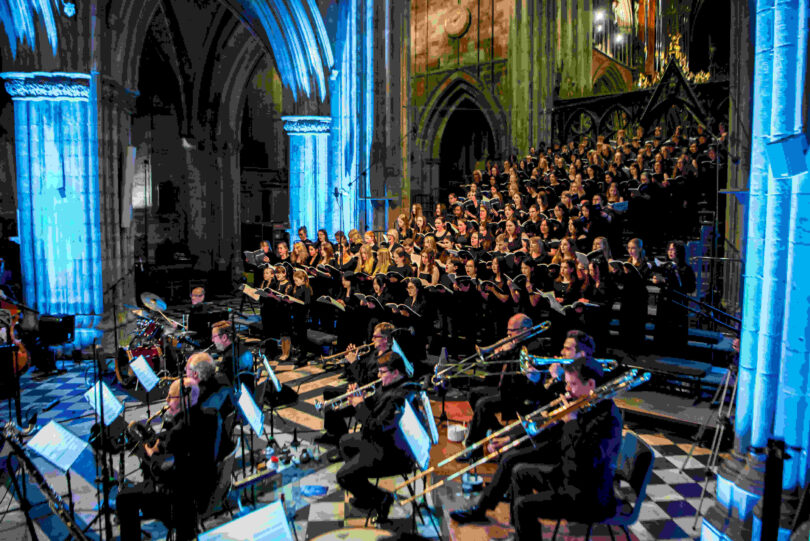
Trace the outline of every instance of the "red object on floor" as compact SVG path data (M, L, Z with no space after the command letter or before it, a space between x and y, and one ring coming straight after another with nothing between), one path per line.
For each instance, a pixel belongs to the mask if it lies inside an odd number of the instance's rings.
M470 423L473 417L473 411L468 401L447 401L445 404L445 409L448 419L451 421L462 423Z

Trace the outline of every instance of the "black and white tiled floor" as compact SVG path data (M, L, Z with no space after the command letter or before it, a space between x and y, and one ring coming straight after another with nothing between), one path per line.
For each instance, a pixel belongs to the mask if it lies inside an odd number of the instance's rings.
M656 458L654 471L638 523L630 528L634 536L641 541L657 539L689 539L699 537L700 519L693 529L709 454L709 450L698 447L681 474L680 469L687 457L690 442L685 439L633 426L643 439L654 448ZM283 475L287 501L292 500L296 509L295 522L300 540L309 539L338 528L363 527L367 516L349 506L347 495L336 485L335 476L340 464L331 464L324 458L326 449L318 447L319 462L289 467ZM36 382L27 374L22 377L22 401L24 413L39 411L55 400L60 401L52 410L38 414L38 426L55 419L86 441L94 421L91 408L82 395L93 383L92 363L66 362L67 373ZM298 405L280 410L275 425L275 434L280 443L289 443L295 427L299 439L314 452L311 441L318 432L318 418L313 406L314 398L320 396L318 389L334 383L334 375L310 368L304 374L279 374L286 383L303 391ZM95 460L89 447L75 463L72 484L79 523L88 524L96 515ZM65 538L66 531L44 505L35 505L33 513L38 533L43 538ZM29 537L21 512L11 512L0 521L0 539L21 539ZM127 420L146 418L146 407L120 389L111 374L104 378L125 406ZM36 458L36 462L56 491L64 495L67 491L64 477L42 459ZM410 507L395 506L392 514L394 530L409 531L411 527ZM0 515L6 508L18 506L8 494L8 482L1 473L4 483L0 488ZM424 524L418 521L418 534L430 538L437 537L434 527L427 516ZM139 477L137 459L128 457L125 468L134 482ZM144 528L157 539L166 534L160 523L147 523ZM711 480L702 508L705 513L711 503L715 483ZM0 419L4 423L8 418L9 409L4 402L0 408ZM309 489L327 488L324 496L307 496ZM260 502L272 501L277 493L265 493L258 498ZM382 479L381 487L392 486L397 479ZM225 514L221 519L207 523L210 527L228 520ZM33 491L32 503L42 500L35 487Z

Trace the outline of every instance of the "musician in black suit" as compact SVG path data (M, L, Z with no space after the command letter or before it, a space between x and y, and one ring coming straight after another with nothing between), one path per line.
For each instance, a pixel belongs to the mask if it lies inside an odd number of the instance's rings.
M378 359L378 375L381 380L381 388L373 397L353 396L349 399L362 426L361 432L343 435L338 446L345 463L335 475L340 486L354 495L350 502L356 507L376 510L378 523L386 520L393 500L393 495L369 482L369 478L408 472L411 467L412 458L395 444L394 434L399 416L404 404L420 386L407 381L407 372L403 358L394 352L389 352Z
M367 384L377 379L378 361L391 350L393 339L394 326L386 321L375 325L372 335L373 350L362 356L358 356L356 347L351 343L346 351L346 362L344 374L349 384L339 387L324 387L323 392L324 401L343 395L359 387ZM324 413L324 425L325 433L317 437L315 441L322 444L336 444L342 436L348 432L345 419L355 416L355 410L351 405L337 409L328 408Z
M614 475L616 463L622 440L623 417L613 400L602 400L586 410L572 412L564 418L559 444L550 446L546 462L542 464L521 464L515 467L512 479L512 519L519 540L539 539L543 531L537 517L574 517L583 522L604 520L615 513ZM593 359L582 359L564 367L567 392L572 400L588 397L605 380L601 365Z
M531 464L547 462L553 449L558 446L562 427L550 427L535 438L534 443L508 451L502 457L491 483L484 488L478 501L469 509L452 511L449 516L460 523L475 522L485 520L487 510L493 510L510 487L515 467L521 464ZM564 371L560 364L550 365L550 378L543 383L543 389L537 389L535 400L531 405L533 411L547 404L565 391ZM594 343L591 337L581 331L570 331L567 336L561 354L562 358L589 361L593 359ZM510 436L494 437L487 446L487 451L491 452L508 444L511 440ZM476 442L468 438L470 444Z
M140 516L157 518L176 529L178 540L194 539L196 535L197 512L206 507L216 485L216 415L204 412L198 405L199 387L188 379L182 383L185 396L181 396L181 380L176 380L170 387L166 400L169 412L175 420L171 429L160 435L155 443L144 447L146 461L156 461L149 470L154 472L154 476L133 487L123 489L117 496L116 503L122 541L141 540Z

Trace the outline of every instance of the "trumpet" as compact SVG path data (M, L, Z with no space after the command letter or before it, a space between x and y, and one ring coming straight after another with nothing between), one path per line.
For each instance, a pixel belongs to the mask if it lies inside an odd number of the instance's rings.
M345 358L349 353L348 349L342 352L325 357L321 356L319 361L325 364L330 363L342 364L345 360ZM355 351L358 356L366 354L374 348L374 344L370 342L355 348Z
M519 357L520 369L519 373L526 375L531 368L542 369L554 364L558 364L565 365L573 363L576 359L571 359L552 357L546 357L529 354L527 348L521 348ZM618 366L618 362L614 359L601 359L593 359L600 363L604 371L612 371Z
M366 397L375 395L376 390L376 386L382 384L382 377L372 382L357 388L344 394L326 401L320 401L316 400L314 405L317 411L322 411L340 409L348 405L349 397L363 393Z
M520 425L524 428L524 435L499 448L440 481L428 486L421 492L412 495L406 499L400 500L399 504L403 506L461 476L471 470L498 457L502 454L518 446L551 426L556 424L572 413L589 410L601 401L610 399L639 385L649 380L651 375L647 372L639 375L637 370L633 369L621 376L599 387L589 395L567 402L561 396L554 409L554 402L537 410L521 420L508 426L511 428ZM436 468L431 468L400 484L398 488L402 487L432 472ZM461 452L479 447L496 436L491 435ZM526 422L530 418L538 417L542 412L542 419L540 423ZM446 464L458 454L444 461L439 464Z

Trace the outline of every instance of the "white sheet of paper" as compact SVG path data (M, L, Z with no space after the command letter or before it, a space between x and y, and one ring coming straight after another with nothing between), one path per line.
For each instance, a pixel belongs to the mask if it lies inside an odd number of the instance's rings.
M242 382L237 403L245 418L257 436L262 436L264 428L263 422L264 416L262 411L256 404L251 394Z
M238 540L267 541L293 541L294 537L281 502L276 501L246 515L199 535L197 541L227 541Z
M104 417L103 421L105 426L109 426L124 410L124 406L114 395L107 385L103 382L99 382L90 389L84 393L84 397L98 414L101 415L101 406L103 403Z
M130 367L140 383L147 392L151 391L159 381L159 379L152 368L148 363L144 357L140 354L130 365Z
M27 447L44 458L65 474L70 469L75 461L88 444L55 421L51 421L43 428L27 443Z

